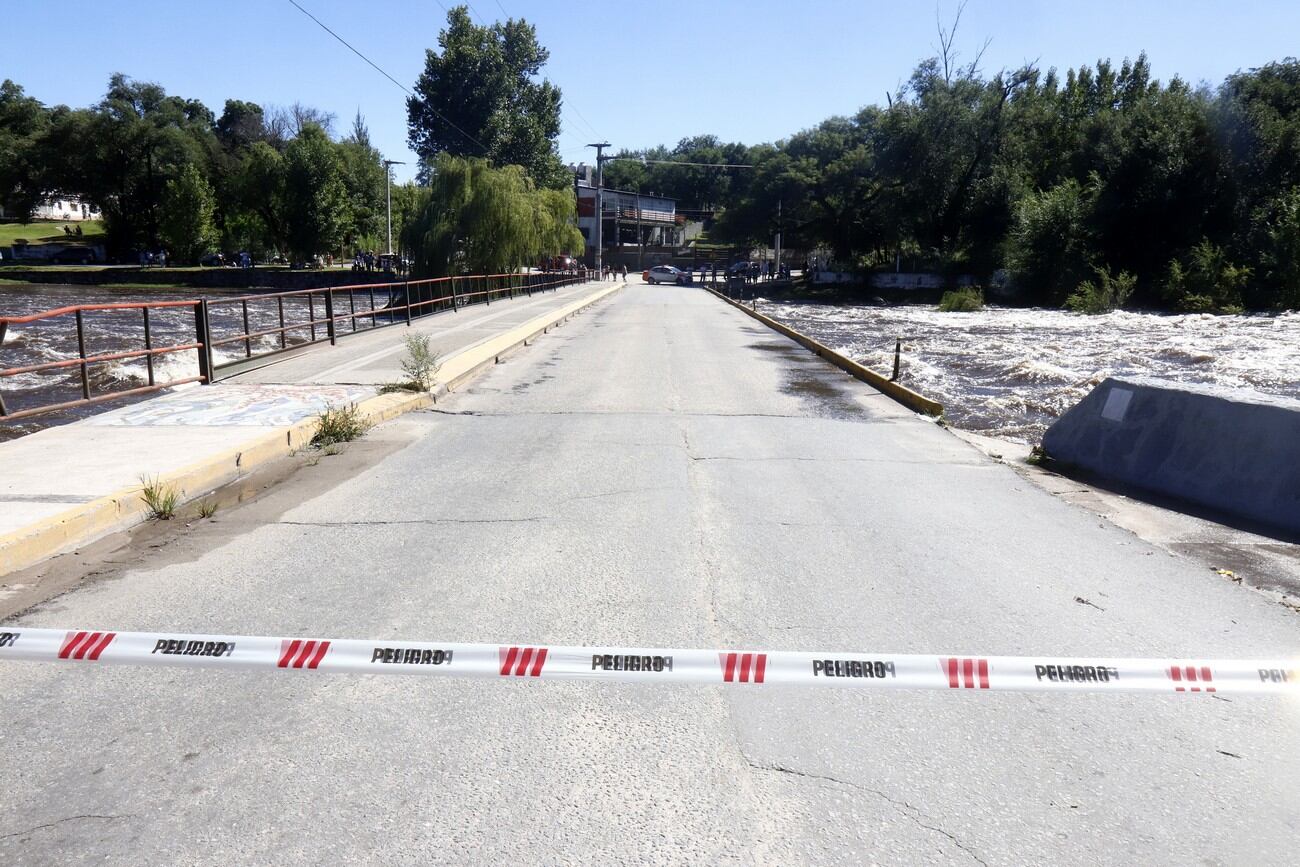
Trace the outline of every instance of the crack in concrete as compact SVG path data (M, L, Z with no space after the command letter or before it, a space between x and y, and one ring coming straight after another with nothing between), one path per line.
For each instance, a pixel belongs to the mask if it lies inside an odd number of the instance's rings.
M873 794L895 807L898 812L923 829L937 833L949 839L955 846L984 867L988 867L987 863L972 849L951 833L940 827L923 822L920 810L906 801L893 798L880 790L827 775L811 773L776 764L761 764L744 756L746 762L752 769L787 774L813 780L819 780L855 789Z
M53 827L66 822L90 819L109 820L116 820L134 817L133 814L117 815L85 814L68 817L15 832L0 835L0 839L4 839L26 835L45 829Z
M548 520L547 516L531 516L522 518L485 518L477 519L471 518L461 519L451 518L429 519L389 520L320 521L303 521L283 520L274 522L279 525L319 527L374 526L384 526L462 524L511 524L537 522Z

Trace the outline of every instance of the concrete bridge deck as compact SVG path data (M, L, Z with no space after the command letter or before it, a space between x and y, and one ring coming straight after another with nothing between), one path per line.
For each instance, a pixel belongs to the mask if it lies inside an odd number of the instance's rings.
M635 285L494 368L432 411L412 413L371 432L355 472L287 482L264 500L225 515L21 617L21 625L470 641L1055 655L1293 657L1298 637L1296 614L1070 506L700 290ZM0 811L0 860L56 864L92 855L105 863L845 863L1291 863L1298 835L1300 707L1278 699L1132 695L878 692L327 677L16 664L0 668L5 714L0 770L15 791Z

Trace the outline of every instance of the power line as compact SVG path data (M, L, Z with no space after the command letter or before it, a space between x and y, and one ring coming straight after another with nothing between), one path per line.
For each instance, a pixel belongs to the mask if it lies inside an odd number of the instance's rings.
M399 82L322 22L304 8L295 0L287 0L295 7L373 68L409 95L414 95L407 87Z
M309 12L295 0L287 0L291 4L364 61L413 99L416 99L415 94L408 88L397 80ZM477 145L485 155L489 152L487 147L482 143L424 101L421 101L427 109L467 139Z

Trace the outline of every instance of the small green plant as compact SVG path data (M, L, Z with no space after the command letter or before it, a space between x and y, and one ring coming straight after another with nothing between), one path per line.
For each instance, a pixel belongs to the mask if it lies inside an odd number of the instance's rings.
M1065 305L1070 311L1092 315L1105 314L1124 307L1132 295L1136 285L1136 277L1128 271L1122 271L1117 275L1112 275L1110 268L1094 268L1098 281L1088 280L1081 282L1075 292L1068 297Z
M180 494L174 486L160 482L158 477L140 476L142 486L141 497L149 509L151 518L159 520L169 520L174 517L180 498Z
M944 292L939 305L939 310L943 312L972 312L981 310L984 306L984 301L982 291L975 287L966 287L955 290Z
M337 443L332 443L325 446L321 449L321 454L328 456L334 456L342 453L343 449L342 445Z
M352 441L361 437L369 427L368 423L361 415L355 403L342 407L327 406L324 412L319 415L318 428L311 441L312 446L323 449L339 443Z
M1164 297L1173 302L1175 308L1182 312L1235 314L1243 311L1243 294L1252 276L1252 268L1234 265L1227 257L1225 251L1205 239L1189 250L1183 262L1176 258L1170 261L1166 280L1163 289Z
M408 334L405 338L407 355L401 362L402 371L408 376L408 384L415 387L409 390L428 392L432 387L434 378L440 366L438 355L430 349L430 337L426 334Z
M198 511L199 517L203 519L210 519L217 513L219 506L218 502L214 500L204 500L199 504Z

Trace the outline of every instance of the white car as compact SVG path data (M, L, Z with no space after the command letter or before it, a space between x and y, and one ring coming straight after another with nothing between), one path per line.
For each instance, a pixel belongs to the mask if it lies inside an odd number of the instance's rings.
M651 268L646 272L647 276L647 282L652 284L667 283L677 283L684 279L682 271L674 266L668 265L659 265Z

